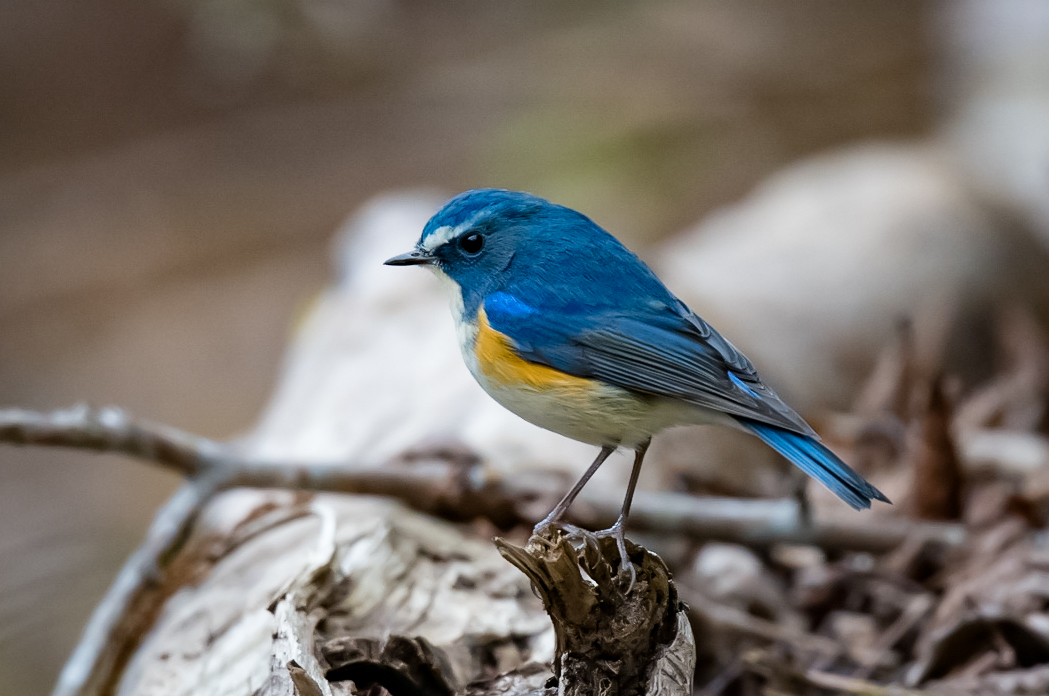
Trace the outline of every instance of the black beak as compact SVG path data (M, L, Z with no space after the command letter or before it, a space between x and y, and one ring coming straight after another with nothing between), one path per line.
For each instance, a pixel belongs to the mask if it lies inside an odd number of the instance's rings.
M434 257L419 249L415 249L407 253L392 257L384 262L384 265L395 266L422 265L433 263Z

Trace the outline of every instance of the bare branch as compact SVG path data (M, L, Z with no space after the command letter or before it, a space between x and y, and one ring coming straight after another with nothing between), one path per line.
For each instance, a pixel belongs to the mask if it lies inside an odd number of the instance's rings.
M205 464L219 464L224 448L213 441L170 427L133 419L121 409L113 407L97 409L82 404L47 414L21 409L0 409L0 442L25 445L43 445L128 454L170 468L189 477L199 474Z
M639 530L675 533L694 538L725 541L753 546L767 546L780 543L815 545L830 550L849 550L879 552L891 550L908 538L921 538L950 547L960 546L966 542L966 530L961 524L921 522L907 519L866 514L853 516L846 520L814 520L807 523L800 514L797 502L792 499L767 500L703 497L667 492L638 492L631 510L630 527ZM599 500L584 493L579 499L592 505L601 520L614 521L618 502L608 495Z
M228 446L166 426L138 421L116 408L95 409L79 406L46 414L16 409L0 410L0 443L50 445L129 454L195 477L208 476L215 491L240 487L299 489L390 496L404 501L413 508L455 520L485 518L502 527L536 522L525 508L534 500L558 496L556 481L540 481L534 476L497 477L480 465L433 458L366 466L344 462L283 462L243 458ZM865 515L844 521L803 521L794 500L755 500L696 496L666 492L638 492L630 518L631 529L756 545L783 543L811 544L827 548L878 552L893 549L905 539L918 537L954 547L966 542L963 526ZM616 520L621 502L619 492L586 489L572 512L571 522L585 526L608 527Z

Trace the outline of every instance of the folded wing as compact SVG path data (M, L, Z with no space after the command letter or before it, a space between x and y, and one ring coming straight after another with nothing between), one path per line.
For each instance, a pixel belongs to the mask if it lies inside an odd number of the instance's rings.
M594 313L574 313L566 311L522 311L520 301L509 301L505 294L486 300L485 310L492 327L511 338L522 358L582 377L594 378L638 393L682 400L695 405L778 427L819 439L805 421L762 382L748 359L700 318L683 307L664 306L648 312L607 310Z

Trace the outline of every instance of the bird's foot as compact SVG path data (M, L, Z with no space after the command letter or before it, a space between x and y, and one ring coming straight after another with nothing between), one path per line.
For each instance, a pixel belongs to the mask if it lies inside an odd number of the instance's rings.
M612 527L593 533L597 538L608 537L614 538L620 557L620 566L617 579L625 585L625 594L630 594L636 582L636 570L627 553L625 539L624 522L621 517Z
M550 529L556 526L562 526L561 515L555 515L556 511L555 510L533 527L532 536L535 537L540 537L547 536Z
M554 532L559 532L565 536L583 536L584 531L578 527L563 521L563 516L556 516L552 513L534 526L530 541L533 542L539 542L549 547L557 546L559 536Z

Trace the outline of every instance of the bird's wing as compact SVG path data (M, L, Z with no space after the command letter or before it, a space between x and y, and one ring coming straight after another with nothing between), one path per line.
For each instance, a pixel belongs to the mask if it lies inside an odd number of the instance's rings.
M498 293L487 298L483 306L490 326L511 339L520 357L576 376L594 378L638 393L678 399L713 410L783 428L818 439L816 433L768 387L763 384L748 359L704 321L678 302L676 306L663 306L643 311L604 310L581 312L534 308L506 293Z

